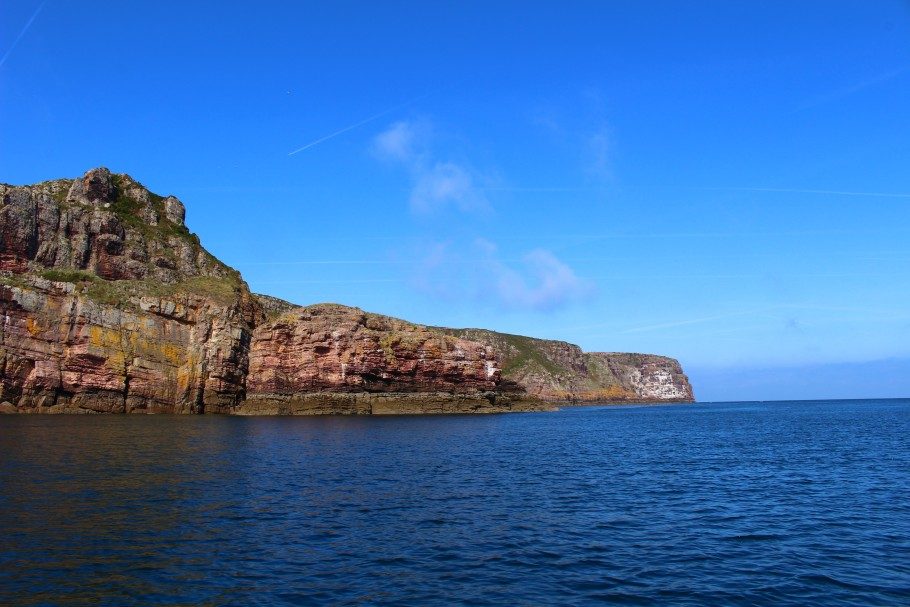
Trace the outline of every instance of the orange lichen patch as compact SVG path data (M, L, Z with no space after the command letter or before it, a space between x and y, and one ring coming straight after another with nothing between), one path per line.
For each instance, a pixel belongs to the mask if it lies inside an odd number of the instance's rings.
M146 337L137 331L125 329L121 330L96 326L92 326L89 330L89 345L101 349L125 353L129 352L134 356L162 362L166 362L174 366L179 366L185 358L185 348L171 342Z
M176 375L176 380L178 391L182 393L187 391L193 382L196 375L195 370L197 367L198 362L195 356L190 355L184 364L179 366Z
M124 331L111 329L95 325L90 327L89 332L89 345L99 348L110 349L120 349L126 345L130 338L129 334Z
M164 342L165 343L142 340L139 345L140 351L154 352L167 362L175 366L180 365L184 359L185 349L178 346L172 343Z
M30 335L34 337L41 331L40 327L35 319L29 317L26 322L26 328Z
M540 397L553 401L578 402L625 402L637 399L637 395L632 391L621 386L606 386L608 387L595 389L578 391L564 390L545 390L540 393Z

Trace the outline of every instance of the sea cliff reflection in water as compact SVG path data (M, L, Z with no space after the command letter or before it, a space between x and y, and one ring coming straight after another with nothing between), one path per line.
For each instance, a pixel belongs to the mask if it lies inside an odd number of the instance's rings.
M619 603L640 604L906 605L910 600L910 401L842 401L570 409L555 413L486 416L358 418L98 417L11 416L0 419L0 603L23 605L193 604L198 605L428 604L510 605Z

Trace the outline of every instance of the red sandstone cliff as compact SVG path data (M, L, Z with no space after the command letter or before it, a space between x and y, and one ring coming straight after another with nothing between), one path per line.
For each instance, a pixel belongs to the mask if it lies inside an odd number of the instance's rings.
M459 335L337 305L326 304L299 308L275 298L253 295L238 273L215 259L184 226L184 206L177 198L156 196L129 176L95 168L77 180L59 180L23 187L0 185L0 412L151 412L259 414L485 412L549 408L538 397L554 400L586 400L577 384L594 400L610 399L618 394L592 391L607 384L597 378L623 376L621 400L691 400L691 390L677 365L621 359L632 355L582 355L579 349L544 348L548 364L575 369L576 379L544 379L534 367L518 372L512 352L484 333Z
M516 406L527 408L534 403L522 402L520 390L502 383L500 367L492 348L479 343L450 336L422 326L340 305L322 304L293 309L257 327L253 334L245 410L253 412L323 412L331 410L355 413L398 412L437 412L509 410Z

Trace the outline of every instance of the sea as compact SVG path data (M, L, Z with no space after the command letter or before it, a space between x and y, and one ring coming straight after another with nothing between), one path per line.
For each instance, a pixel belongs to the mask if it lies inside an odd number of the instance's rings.
M691 405L574 407L555 412L489 415L356 417L102 416L0 416L0 605L173 605L603 605L910 605L910 400L833 401L704 403Z

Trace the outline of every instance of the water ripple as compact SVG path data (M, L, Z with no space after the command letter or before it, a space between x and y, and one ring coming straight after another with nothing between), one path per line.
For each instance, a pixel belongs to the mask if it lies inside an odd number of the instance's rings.
M910 597L910 401L841 401L802 403L751 403L665 407L590 407L553 413L482 416L358 418L90 417L4 417L0 427L0 605L481 605L906 605Z

